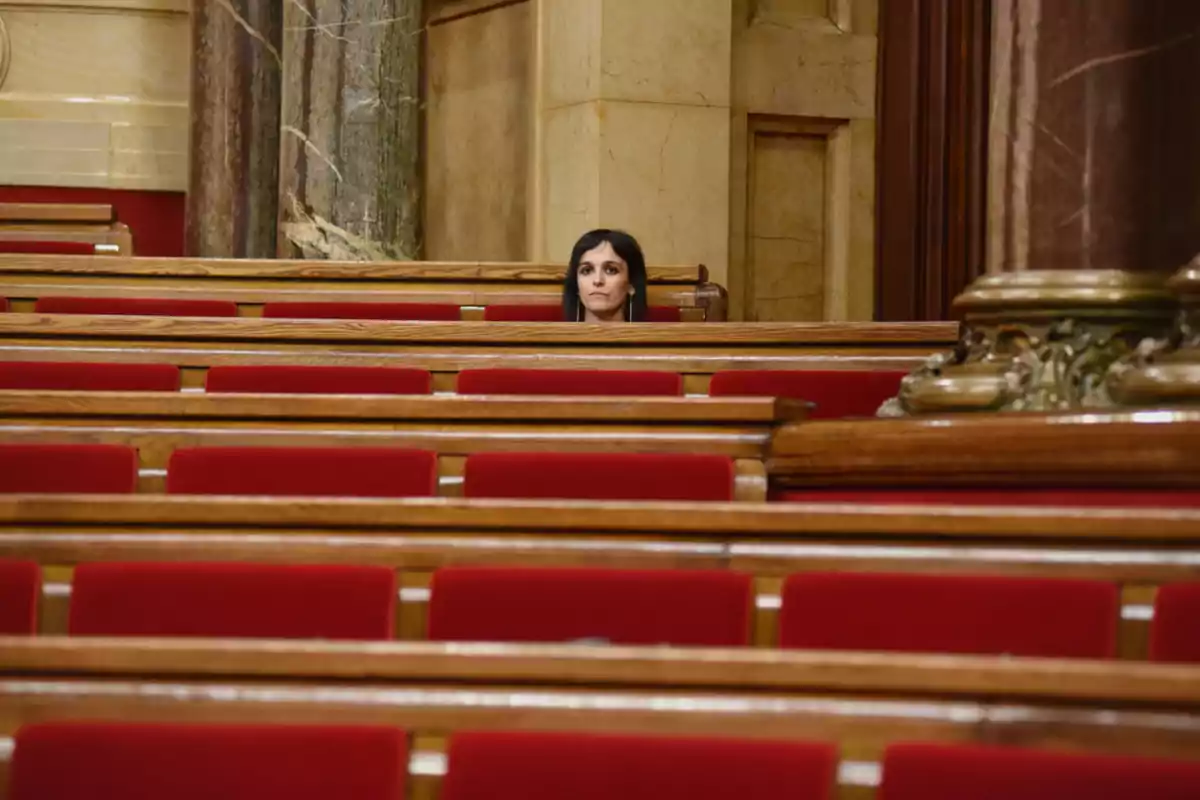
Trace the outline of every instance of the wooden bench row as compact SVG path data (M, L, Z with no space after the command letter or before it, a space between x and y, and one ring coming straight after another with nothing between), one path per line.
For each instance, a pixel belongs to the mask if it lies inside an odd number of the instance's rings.
M127 225L117 221L113 206L106 204L9 203L0 203L0 253L22 251L22 255L0 255L0 260L29 257L24 253L49 251L62 248L83 253L90 252L107 256L133 256L132 234ZM90 260L90 256L34 256L38 258L84 258Z
M461 306L463 319L482 319L482 308L489 305L559 305L566 265L510 262L348 262L288 260L149 258L25 255L0 255L0 296L7 297L13 311L31 311L35 300L42 297L108 297L234 301L241 316L261 316L264 302L438 303ZM728 298L723 287L710 282L705 266L648 266L648 305L680 308L683 322L725 321Z

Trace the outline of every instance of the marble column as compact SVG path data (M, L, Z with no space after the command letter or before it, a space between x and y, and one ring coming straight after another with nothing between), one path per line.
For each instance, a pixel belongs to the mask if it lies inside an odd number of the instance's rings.
M287 0L284 4L284 76L278 246L279 256L343 260L417 259L421 256L420 85L422 0Z
M715 282L725 284L729 250L732 0L539 0L537 6L536 102L532 194L530 201L531 257L535 260L564 261L579 234L594 227L622 227L640 239L650 264L706 263Z
M192 52L190 109L189 173L185 223L185 245L188 255L204 257L261 258L274 256L276 234L279 143L281 3L267 0L194 0L192 7Z

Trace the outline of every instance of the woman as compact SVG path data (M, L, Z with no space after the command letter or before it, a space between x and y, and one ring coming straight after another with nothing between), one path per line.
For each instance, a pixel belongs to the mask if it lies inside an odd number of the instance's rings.
M618 230L598 229L584 234L574 246L563 288L563 312L565 320L603 323L643 321L646 316L646 268L642 251L636 240L628 234Z

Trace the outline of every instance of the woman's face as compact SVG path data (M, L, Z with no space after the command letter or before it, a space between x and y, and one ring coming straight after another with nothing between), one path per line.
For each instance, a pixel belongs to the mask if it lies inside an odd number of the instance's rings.
M579 296L585 308L585 321L610 321L623 319L626 302L632 290L629 279L629 269L627 264L614 250L609 242L604 242L595 248L584 253L580 261L577 272Z

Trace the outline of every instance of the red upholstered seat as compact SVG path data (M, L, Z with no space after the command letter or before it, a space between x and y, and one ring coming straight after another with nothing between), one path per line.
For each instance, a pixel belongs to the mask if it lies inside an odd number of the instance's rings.
M213 447L176 449L169 460L166 487L170 494L196 494L382 497L433 496L437 488L437 457L433 452L387 448Z
M212 393L358 394L429 394L431 390L431 375L427 370L384 367L299 366L214 366L209 368L206 378L206 391Z
M138 476L138 452L133 448L119 445L87 444L0 444L0 493L85 493L89 494L130 493L136 490Z
M1114 584L1099 581L971 575L938 575L875 573L805 573L790 576L784 581L780 622L780 645L787 648L976 654L1008 654L1020 656L1106 658L1114 656L1120 607L1119 588Z
M153 724L86 722L49 722L23 726L16 734L10 777L9 800L237 800L403 800L408 758L405 731L396 728L368 726L219 724Z
M0 362L0 389L87 391L178 391L180 387L180 373L178 367L168 364L136 364L65 362Z
M1044 751L983 746L922 743L899 743L886 748L878 800L1076 800L1194 800L1200 796L1200 763L1070 752Z
M645 396L678 396L682 394L683 382L680 374L665 372L598 370L486 369L469 369L460 371L457 381L458 394L482 395L488 394Z
M7 312L9 309L9 303L7 298L0 298L0 312Z
M0 560L0 635L25 635L37 633L37 616L38 602L41 592L41 573L39 565L32 561L10 560Z
M784 502L814 503L990 505L994 506L1039 505L1082 507L1200 507L1200 492L1188 489L1136 489L1113 487L1005 489L941 488L914 488L864 487L859 488L836 488L789 489L773 493L772 500Z
M432 582L427 636L432 640L455 641L543 642L597 639L617 644L644 645L742 646L748 644L752 596L751 577L728 571L449 567L436 570Z
M837 765L837 747L828 743L750 739L723 739L541 732L466 732L452 735L448 750L448 768L439 800L490 800L507 795L528 800L792 800L828 800L832 795Z
M1200 582L1168 584L1159 588L1157 592L1150 642L1150 659L1156 661L1200 663Z
M220 300L133 298L45 297L41 297L35 304L35 313L60 314L119 315L202 317L237 317L238 313L236 302Z
M803 399L816 404L810 412L810 418L873 417L883 402L897 394L901 379L908 373L900 371L819 370L804 371L782 370L756 370L752 371L721 371L712 376L709 392L710 396L772 396Z
M484 310L484 321L536 322L564 322L562 306L558 304L497 304L486 306ZM650 306L647 310L647 322L681 322L681 311L679 307L663 306Z
M40 240L0 240L0 254L36 254L59 255L96 255L95 244L87 242Z
M646 321L660 323L677 323L682 321L682 311L680 307L672 306L650 306L647 308Z
M466 460L464 478L465 497L624 500L698 500L731 501L734 493L734 468L732 460L724 456L695 454L576 453L485 453L470 454Z
M270 318L293 318L399 320L458 321L461 317L460 305L452 304L420 303L317 302L267 302L263 308L263 316Z
M396 588L395 572L387 567L359 566L270 565L242 563L88 563L75 568L68 625L71 635L116 636L175 636L379 640L392 638Z

